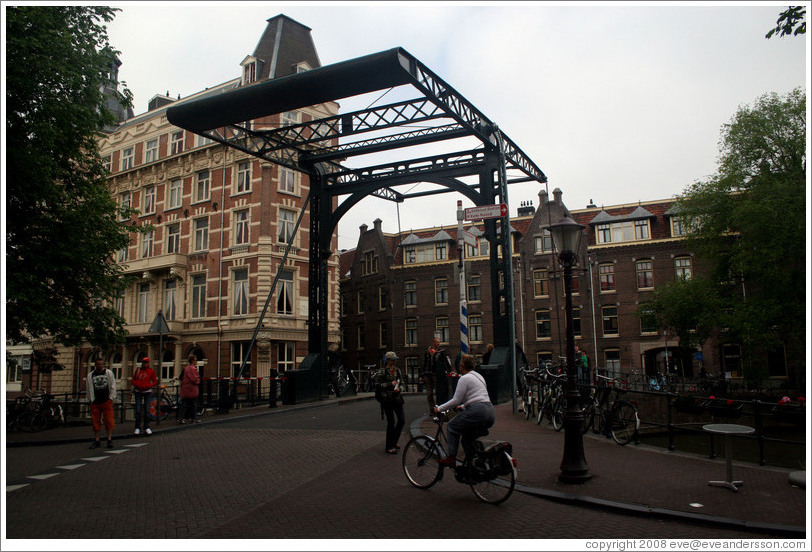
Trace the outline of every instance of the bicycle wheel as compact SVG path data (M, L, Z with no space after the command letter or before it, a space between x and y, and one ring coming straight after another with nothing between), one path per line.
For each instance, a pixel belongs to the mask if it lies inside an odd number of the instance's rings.
M583 416L582 433L585 434L594 426L595 410L595 405L593 401L590 401L585 407L583 411Z
M29 420L28 425L28 430L32 432L39 432L45 429L48 425L48 417L44 413L40 412L32 412L32 415Z
M439 463L439 453L435 440L425 435L421 435L413 438L404 446L402 457L402 465L404 473L411 484L417 488L426 489L435 484L440 478L442 467Z
M537 419L537 425L540 425L545 416L550 410L550 400L549 396L545 396L540 402L538 406Z
M151 398L147 410L147 414L151 420L158 420L156 419L165 420L168 416L169 412L171 409L171 405L166 398L162 396L160 399L160 408L157 397Z
M507 500L514 490L516 477L516 471L512 458L506 451L502 450L496 460L498 464L496 470L500 477L487 481L471 482L470 486L474 494L482 501L489 504L499 504Z
M553 426L556 431L560 431L563 427L563 414L566 400L563 394L556 397L554 405L551 414L552 422Z
M611 426L611 437L620 445L626 445L633 439L639 428L639 416L637 408L627 401L616 401L612 409L611 414L612 423Z
M532 390L528 389L526 393L525 402L525 410L524 408L525 415L525 419L528 420L534 415L534 407Z
M24 432L32 432L32 422L37 413L37 412L32 410L23 412L17 417L16 428Z

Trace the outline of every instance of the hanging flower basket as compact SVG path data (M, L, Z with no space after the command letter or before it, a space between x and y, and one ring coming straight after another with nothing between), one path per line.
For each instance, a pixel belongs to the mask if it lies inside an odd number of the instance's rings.
M780 422L786 422L800 425L805 422L805 400L803 397L799 397L797 402L785 400L779 401L779 403L771 409L775 419Z
M678 412L694 414L702 414L706 409L707 400L701 397L687 396L680 395L675 398L673 405Z
M741 416L743 407L743 402L737 402L731 399L717 398L711 398L707 403L706 407L711 416L735 419Z

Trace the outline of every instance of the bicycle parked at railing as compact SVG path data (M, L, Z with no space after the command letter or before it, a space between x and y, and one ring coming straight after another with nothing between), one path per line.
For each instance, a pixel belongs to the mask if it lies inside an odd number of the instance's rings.
M505 501L512 493L515 486L516 474L516 461L512 456L512 445L505 441L494 441L482 439L490 432L484 429L476 433L463 435L461 441L462 447L465 452L465 459L451 468L458 482L469 485L476 496L484 502L491 504L499 504ZM444 469L439 460L446 456L447 437L442 425L449 420L447 410L433 417L433 422L438 426L434 437L427 434L415 436L403 448L402 465L405 474L411 485L423 489L428 489L443 478Z
M168 417L170 412L177 412L180 402L177 385L181 380L171 379L165 384L160 384L160 392L158 397L154 392L150 400L147 410L147 414L151 420L164 420ZM196 402L196 415L198 419L203 416L206 412L204 401L199 396ZM170 393L167 389L171 383L176 392ZM159 406L159 398L160 396L160 409Z
M525 366L522 370L522 389L521 389L519 410L524 412L526 420L534 417L538 401L538 368L534 369L530 369Z
M639 430L640 421L637 407L630 402L619 398L625 390L616 386L618 380L597 374L599 385L594 394L588 396L588 401L583 410L583 433L586 433L591 427L594 433L599 433L611 438L620 445L626 445L633 439ZM613 390L616 394L615 399L609 405L609 398Z
M64 410L61 404L55 401L55 395L44 393L37 395L29 394L30 388L25 397L20 401L19 410L14 417L13 425L9 429L18 429L29 432L38 432L58 424L65 424Z
M553 426L556 431L560 431L563 427L563 408L565 392L564 387L566 380L566 374L554 374L546 368L544 374L539 380L539 390L538 394L539 400L537 424L541 424L542 420L546 417Z

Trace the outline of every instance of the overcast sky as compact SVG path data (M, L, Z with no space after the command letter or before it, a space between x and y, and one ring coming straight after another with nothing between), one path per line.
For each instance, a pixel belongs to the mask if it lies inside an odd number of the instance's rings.
M584 208L591 199L600 206L667 198L681 193L689 184L715 173L721 126L730 120L738 108L771 91L783 94L796 87L808 88L809 37L763 38L787 3L675 3L587 4L504 2L498 4L382 3L250 3L246 2L115 3L123 10L109 27L111 42L121 53L120 77L134 93L136 115L145 111L148 100L158 93L184 97L240 75L240 61L254 50L269 18L282 13L311 28L322 66L402 46L495 122L548 175L550 192L559 187L570 210ZM339 224L339 248L352 248L356 244L359 226L381 217L384 231L406 230L456 223L456 194L450 193L427 200L412 200L400 205L370 197L353 208ZM511 185L508 192L512 217L521 201L538 202L538 183ZM352 103L341 102L345 112Z

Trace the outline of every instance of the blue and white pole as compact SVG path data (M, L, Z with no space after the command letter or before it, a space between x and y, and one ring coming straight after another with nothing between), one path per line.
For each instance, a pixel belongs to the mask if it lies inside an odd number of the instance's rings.
M463 354L469 354L469 348L468 320L466 294L466 284L464 258L465 247L464 246L463 229L464 211L462 207L462 201L458 200L457 204L458 236L459 279L460 301L460 349Z

